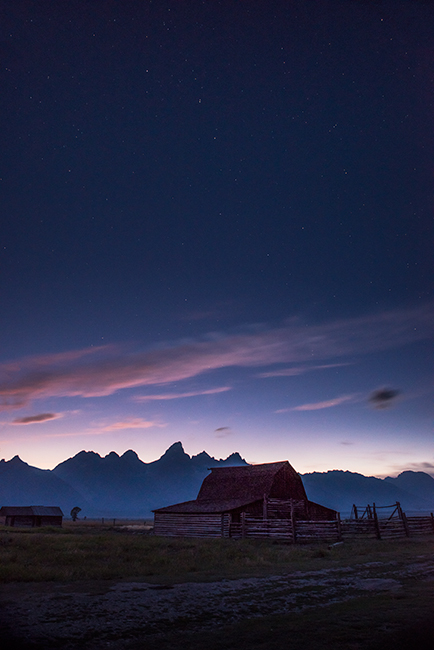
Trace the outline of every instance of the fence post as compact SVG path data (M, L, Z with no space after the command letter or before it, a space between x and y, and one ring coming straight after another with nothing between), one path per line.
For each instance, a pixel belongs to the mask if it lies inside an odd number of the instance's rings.
M267 498L265 494L264 493L263 500L263 519L264 521L268 519L268 513L267 502Z
M377 539L381 540L381 536L379 523L377 514L376 509L375 503L373 503L373 513L374 523L376 534Z
M354 516L355 520L358 520L358 512L357 507L354 503L353 506Z
M296 522L294 510L294 504L293 499L290 500L291 508L291 519L292 535L292 539L293 543L296 543Z
M432 513L430 513L431 517L431 522L433 530L433 534L434 532L434 514Z
M246 536L246 514L247 513L243 512L241 514L241 528L242 538L245 538Z
M396 502L397 507L399 516L403 523L405 534L408 538L410 536L408 522L406 516L401 507L400 502Z
M336 513L337 527L338 541L342 541L342 531L341 524L340 513L338 512Z

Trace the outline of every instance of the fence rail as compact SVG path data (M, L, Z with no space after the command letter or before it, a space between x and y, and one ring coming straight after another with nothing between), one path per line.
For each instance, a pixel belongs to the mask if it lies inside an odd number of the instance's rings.
M434 535L434 516L412 516L406 517L402 510L397 510L399 516L386 518L374 516L366 518L340 520L339 516L334 520L302 520L288 517L280 518L267 518L255 517L246 513L241 513L240 521L232 522L229 514L203 514L196 516L189 514L172 514L156 513L154 531L156 535L183 537L220 537L266 539L272 538L290 543L334 542L361 539L379 539L388 540L425 535Z

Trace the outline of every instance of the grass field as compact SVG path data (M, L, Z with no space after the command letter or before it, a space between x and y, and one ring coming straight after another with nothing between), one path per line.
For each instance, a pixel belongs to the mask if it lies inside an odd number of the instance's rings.
M250 577L308 575L326 575L329 570L357 573L360 566L368 577L384 576L391 567L400 581L400 589L360 594L347 600L322 602L320 590L311 590L317 605L299 608L284 615L255 617L226 626L207 629L206 635L193 629L188 621L180 622L172 630L170 625L158 639L159 650L173 650L182 644L192 650L227 650L249 648L253 650L303 649L397 649L413 647L419 650L434 646L434 537L388 541L368 540L329 547L325 545L296 546L267 541L216 539L205 540L160 538L145 534L132 534L107 525L69 523L61 529L16 529L0 527L0 582L19 585L33 583L34 589L51 584L74 584L107 581L132 581L156 584L160 586L194 582L199 583ZM153 641L132 639L129 643L124 638L120 647L135 650L155 647ZM425 562L427 568L422 575L409 572L408 568Z
M401 540L394 542L368 540L329 547L321 544L304 546L254 540L162 538L144 534L129 534L100 523L68 524L62 528L29 528L21 529L0 527L0 582L25 582L95 580L107 580L139 578L151 581L217 580L252 575L265 575L271 572L327 567L393 558L400 561L411 560L417 546L420 551L434 548L430 538L416 542L412 540Z

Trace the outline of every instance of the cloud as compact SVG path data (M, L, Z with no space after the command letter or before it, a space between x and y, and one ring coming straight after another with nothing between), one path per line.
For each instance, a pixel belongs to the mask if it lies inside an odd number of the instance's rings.
M278 369L275 370L257 374L256 376L262 378L276 377L293 376L298 376L307 372L317 370L333 368L351 365L350 363L335 363L331 364L327 364L312 366L297 366L288 368Z
M155 427L163 428L166 425L156 421L150 421L144 420L140 418L127 418L127 419L104 426L99 427L95 430L92 431L93 433L98 432L106 432L123 430L128 429L145 429Z
M167 347L141 352L128 352L117 346L105 346L17 360L0 366L0 406L3 410L20 408L37 399L59 396L79 396L84 397L107 396L123 389L163 384L193 377L217 369L232 367L257 367L280 363L302 363L395 348L417 341L429 338L432 334L433 308L389 311L370 316L336 321L310 327L293 320L278 328L263 328L259 330L227 335L223 333L185 342L173 343Z
M382 474L382 479L392 474L396 476L405 471L423 472L428 474L434 478L434 462L416 462L389 466L391 467L391 472L388 474ZM405 452L406 454L409 452Z
M220 427L214 430L214 434L215 432L217 434L216 437L221 438L226 437L226 436L231 434L233 432L232 431L230 427L224 426L226 427Z
M397 397L400 393L400 391L396 389L386 388L385 387L376 390L371 393L369 397L369 401L372 406L377 409L382 409L387 408L393 405Z
M43 413L35 415L18 418L9 423L15 425L26 425L30 424L41 423L52 420L57 419L62 417L62 413Z
M136 401L167 400L190 397L205 395L215 394L231 390L231 387L227 386L211 389L191 392L181 393L168 393L153 395L138 396L134 397L135 402Z
M309 403L290 408L282 409L275 411L275 413L282 413L290 411L308 411L319 410L334 407L346 402L353 401L356 395L352 394L338 397L330 400L319 402L313 403Z

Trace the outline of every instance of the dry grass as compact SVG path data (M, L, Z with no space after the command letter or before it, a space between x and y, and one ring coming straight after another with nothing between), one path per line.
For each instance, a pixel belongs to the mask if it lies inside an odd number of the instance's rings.
M0 527L0 582L29 581L27 582L130 579L173 582L211 580L249 575L267 575L281 571L317 569L370 561L388 561L393 557L394 561L404 562L415 555L432 551L434 545L431 538L402 540L391 542L372 540L348 543L329 549L327 545L297 546L255 540L160 538L144 534L130 534L105 526L94 524L81 524L60 529L16 529Z

